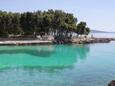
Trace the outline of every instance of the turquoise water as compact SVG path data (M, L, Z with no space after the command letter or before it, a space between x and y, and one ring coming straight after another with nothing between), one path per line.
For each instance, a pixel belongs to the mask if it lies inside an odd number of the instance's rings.
M115 42L111 42L111 43L100 44L80 45L46 45L26 46L0 46L0 86L107 86L107 85L111 80L115 79Z

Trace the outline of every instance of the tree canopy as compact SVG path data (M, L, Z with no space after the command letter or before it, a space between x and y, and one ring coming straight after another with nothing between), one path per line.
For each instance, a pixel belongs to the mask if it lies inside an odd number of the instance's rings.
M58 36L64 34L62 35L67 35L68 33L70 34L72 32L82 35L82 34L86 34L86 35L90 32L90 28L87 27L86 24L87 26L86 22L80 22L77 26L77 18L74 17L73 14L64 12L65 11L59 10L53 10L51 9L47 11L25 12L23 13L15 13L3 11L0 11L0 36L7 36L11 34L16 35L20 35L18 34L23 35L21 34L26 35L43 34L51 34L55 36Z
M88 28L86 22L80 22L77 26L76 33L82 35L83 34L88 35L90 31L90 30L89 26Z

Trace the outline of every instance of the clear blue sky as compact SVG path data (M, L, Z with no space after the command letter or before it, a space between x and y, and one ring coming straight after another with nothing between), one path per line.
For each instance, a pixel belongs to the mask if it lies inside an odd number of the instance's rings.
M91 27L91 29L100 30L111 31L115 31L115 0L0 0L0 10L9 11L18 12L31 11L42 10L53 9L57 9L64 10L64 11L73 13L78 19L80 21L85 21L87 22L89 27Z

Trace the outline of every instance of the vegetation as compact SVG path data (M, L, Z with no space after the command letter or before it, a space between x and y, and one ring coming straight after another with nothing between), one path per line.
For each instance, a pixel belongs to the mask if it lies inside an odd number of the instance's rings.
M49 10L47 11L42 11L44 12L40 11L32 12L16 13L0 11L0 36L8 36L12 34L13 35L34 35L38 34L42 36L42 35L46 34L50 34L56 37L61 37L59 36L67 37L71 37L72 35L72 33L76 33L80 35L84 34L88 35L89 31L90 33L90 28L86 27L87 24L84 22L80 22L77 26L77 18L74 17L73 14L64 12L60 10Z

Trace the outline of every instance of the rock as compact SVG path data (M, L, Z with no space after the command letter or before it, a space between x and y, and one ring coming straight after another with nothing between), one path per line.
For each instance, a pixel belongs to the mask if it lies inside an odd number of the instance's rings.
M80 44L84 44L97 43L108 43L114 39L108 38L81 38L83 39L78 38L74 38L73 40L72 38L72 43Z
M110 86L115 86L115 80L113 80L107 85Z

